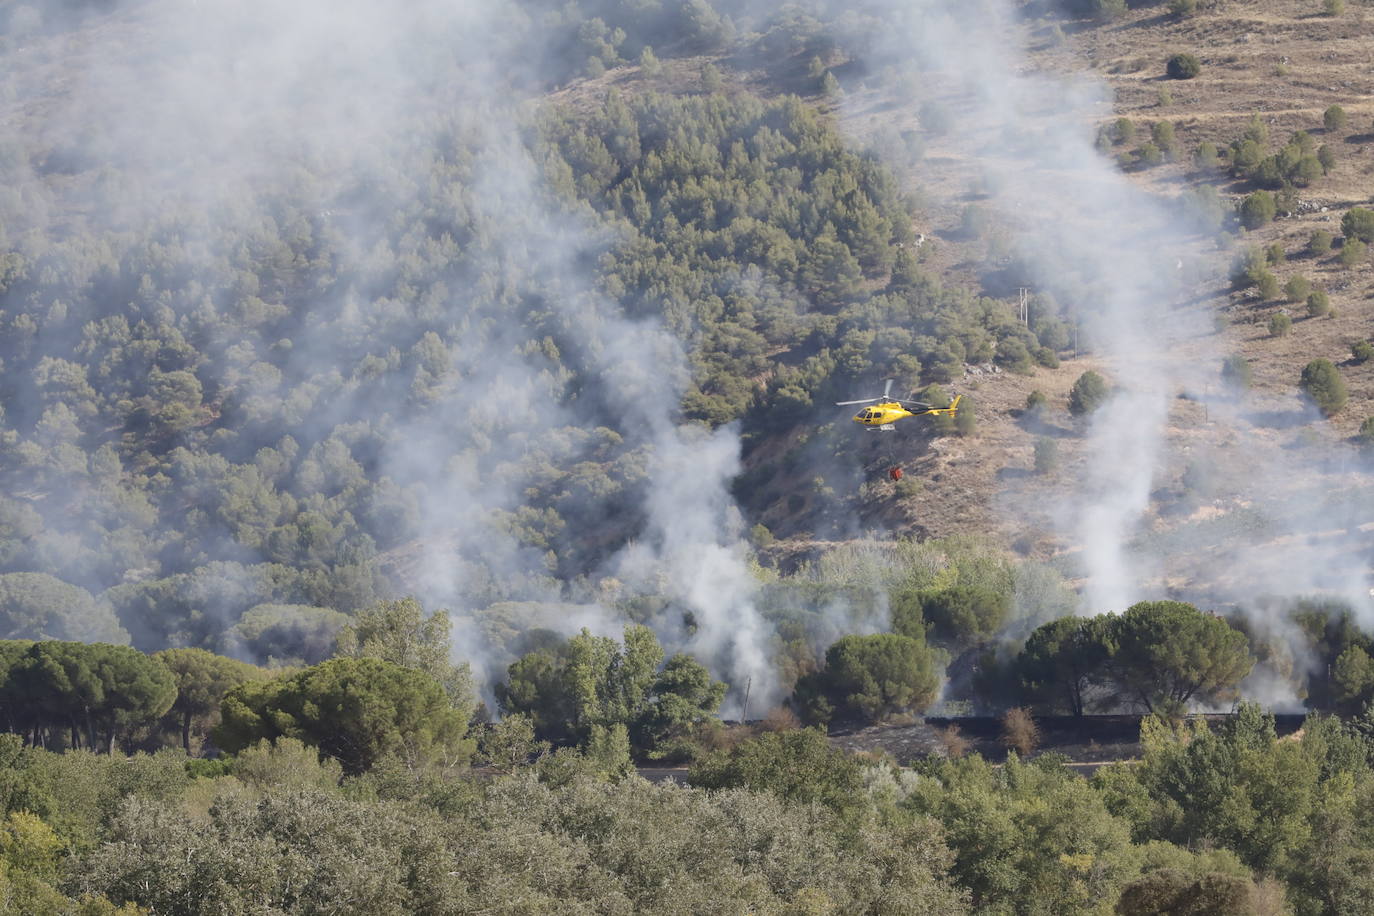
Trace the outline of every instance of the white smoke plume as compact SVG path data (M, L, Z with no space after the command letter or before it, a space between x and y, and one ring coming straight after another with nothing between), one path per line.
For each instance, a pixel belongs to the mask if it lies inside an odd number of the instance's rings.
M349 450L364 451L394 500L386 521L412 544L390 561L429 607L448 606L457 614L457 651L490 680L503 674L479 623L484 606L500 600L558 602L571 612L521 622L615 634L622 623L586 589L572 596L566 579L629 573L694 613L696 631L664 630L665 643L694 651L740 695L748 683L761 708L777 696L729 482L738 469L738 434L682 425L678 403L690 375L681 344L656 321L632 321L595 287L590 265L610 243L591 218L548 190L533 148L528 87L544 88L539 30L516 5L488 2L392 4L361 0L280 4L211 0L190 4L151 0L90 12L56 1L30 6L10 52L46 62L28 70L53 77L13 88L7 113L34 126L31 147L71 181L34 178L47 200L9 202L4 223L9 233L52 230L51 213L80 212L98 232L172 233L200 260L180 266L207 287L239 261L224 239L313 232L352 283L311 297L275 361L198 368L209 389L232 392L251 410L293 391L306 424L321 437L294 482L326 500L347 476L364 472ZM625 508L588 502L568 523L590 544L602 539L597 524L639 524L643 534L619 561L602 556L600 568L553 571L563 560L509 532L543 466L590 457L609 442L640 465L642 502ZM359 379L411 360L417 365L412 389L380 395ZM394 238L395 227L418 217L431 224L473 226L472 235ZM535 302L545 308L548 338L533 339L502 315ZM378 338L389 316L407 313L435 333L408 340ZM585 375L580 388L548 353L554 338ZM260 560L226 530L218 541L238 563ZM253 225L278 195L307 205L282 204L273 224ZM99 163L117 167L118 183L101 182ZM165 314L170 323L192 305L172 301ZM166 211L199 216L167 227Z
M1120 611L1135 601L1165 597L1192 599L1205 607L1243 610L1262 631L1283 637L1293 631L1280 617L1299 595L1322 594L1349 600L1366 625L1374 623L1369 587L1371 480L1368 465L1322 429L1319 416L1296 405L1227 400L1218 379L1226 338L1213 334L1211 313L1183 300L1184 263L1208 243L1195 235L1176 203L1146 193L1094 147L1096 127L1113 116L1109 89L1092 78L1038 70L1024 44L1029 34L1016 3L993 0L971 4L918 1L864 7L883 27L866 35L862 57L868 73L915 73L918 98L942 103L951 122L926 168L941 169L991 190L991 205L1011 232L1023 272L1020 282L1052 295L1080 323L1083 340L1117 392L1087 423L1082 475L1069 494L1030 491L1005 511L1043 514L1048 500L1059 504L1047 512L1064 542L1076 546L1084 580L1082 612ZM1158 531L1162 498L1191 457L1193 470L1212 478L1216 516ZM1181 396L1207 403L1207 417L1182 416ZM1220 449L1200 444L1194 425L1210 430ZM933 205L959 207L952 194Z

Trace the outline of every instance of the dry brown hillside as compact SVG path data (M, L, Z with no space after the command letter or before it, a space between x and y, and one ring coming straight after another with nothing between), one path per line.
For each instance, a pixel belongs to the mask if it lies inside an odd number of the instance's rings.
M1100 125L1127 117L1146 141L1154 121L1169 120L1176 130L1175 156L1154 167L1124 169L1130 180L1164 197L1210 183L1229 207L1255 188L1216 169L1198 170L1191 154L1205 141L1224 150L1256 113L1269 128L1269 150L1278 150L1299 129L1336 151L1331 173L1298 190L1299 210L1234 240L1229 248L1206 236L1195 239L1186 307L1215 313L1220 336L1194 342L1198 359L1239 352L1253 365L1252 408L1284 419L1297 415L1296 380L1307 361L1324 356L1339 366L1351 394L1346 408L1330 421L1296 425L1283 420L1249 432L1248 448L1287 449L1300 437L1307 443L1351 438L1374 409L1374 361L1358 365L1351 360L1351 343L1374 335L1374 269L1368 259L1349 269L1334 255L1311 257L1303 252L1312 233L1320 228L1340 237L1340 217L1351 207L1369 203L1374 186L1374 17L1354 5L1340 18L1323 17L1317 2L1227 3L1188 19L1171 18L1162 4L1136 9L1111 25L1061 24L1059 37L1049 19L1024 26L1021 36L1031 67L1062 73L1090 71L1109 86L1114 105L1100 112ZM973 439L944 439L914 467L934 485L900 507L908 523L931 535L996 530L1022 549L1042 556L1076 548L1049 535L1048 513L1082 469L1081 441L1063 407L1071 383L1086 369L1112 370L1086 354L1024 377L1007 373L966 378L963 388L978 399L979 430ZM919 191L926 232L938 242L933 261L946 277L977 285L981 243L963 241L957 223L977 176L977 166L935 140L903 179ZM1230 290L1224 279L1236 249L1280 243L1287 257L1273 268L1281 285L1299 273L1330 294L1332 316L1310 319L1304 306ZM1179 399L1172 411L1169 435L1175 455L1203 454L1230 446L1235 436L1196 402ZM1018 416L1032 389L1042 390L1059 409L1047 431L1059 444L1062 466L1052 480L1030 479L1035 435ZM836 111L859 139L872 137L895 118L909 117L885 89L854 85ZM1163 536L1246 507L1241 500L1180 510L1163 505L1183 468L1163 474L1147 534ZM1165 78L1165 62L1178 51L1194 54L1202 64L1200 76L1186 81ZM1292 333L1274 338L1268 332L1269 317L1282 309L1293 315ZM1339 129L1324 128L1323 113L1332 105L1342 106L1347 122ZM1195 565L1183 562L1166 585L1184 585ZM1337 494L1352 481L1333 473L1326 491ZM1108 155L1129 154L1137 142L1113 146Z

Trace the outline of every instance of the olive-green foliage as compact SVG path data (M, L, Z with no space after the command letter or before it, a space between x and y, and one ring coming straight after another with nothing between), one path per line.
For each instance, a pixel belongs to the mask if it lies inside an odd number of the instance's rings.
M1264 252L1257 247L1246 247L1237 252L1230 267L1230 276L1232 288L1237 290L1244 289L1257 284L1267 271L1267 258Z
M47 641L17 645L5 653L9 664L5 680L0 686L0 705L8 715L11 730L28 732L32 742L112 751L116 742L136 727L150 724L167 713L178 693L173 673L161 662L126 646Z
M1322 0L1322 9L1325 14L1329 16L1336 17L1343 15L1345 11L1345 0Z
M1063 710L1080 717L1088 710L1090 689L1105 682L1107 664L1111 649L1106 618L1088 618L1066 617L1042 625L1030 635L1016 660L1016 671L1028 697L1049 711Z
M1011 610L1011 594L1009 590L978 585L954 585L941 588L896 591L892 596L892 617L894 631L911 636L923 636L928 628L930 637L939 644L962 648L988 638L1003 627Z
M1302 371L1299 382L1300 388L1327 417L1333 416L1345 405L1348 395L1344 381L1335 366L1328 359L1318 358L1309 362Z
M192 753L191 742L193 731L201 739L219 722L220 704L229 690L247 681L267 677L267 672L255 666L200 649L184 648L164 650L152 655L172 673L177 689L176 698L168 712L168 720L180 734L183 748L188 754Z
M1075 416L1084 416L1093 412L1105 401L1109 394L1109 389L1104 378L1093 370L1087 370L1079 376L1070 390L1069 403L1069 412Z
M229 773L244 783L264 791L275 790L298 791L314 788L330 788L338 785L343 777L342 767L335 759L321 756L320 750L295 738L279 737L271 741L265 739L238 752L229 762Z
M1064 768L1053 763L1022 763L1013 756L998 770L977 757L967 757L932 768L931 775L917 786L908 803L915 811L932 817L943 826L956 858L951 872L963 887L970 888L977 911L1028 914L1082 914L1106 912L1107 901L1114 902L1124 884L1138 874L1140 854L1132 845L1128 823L1110 813L1102 795Z
M1185 53L1179 53L1170 57L1166 63L1166 73L1169 78L1183 80L1195 78L1200 72L1201 64L1195 56Z
M1267 301L1276 299L1280 291L1280 285L1276 276L1268 270L1262 270L1258 275L1256 281L1256 289L1262 299Z
M649 756L659 759L684 756L691 749L686 741L692 730L710 721L718 711L727 689L724 683L713 679L706 668L689 655L678 653L669 658L655 680L652 690L653 704L633 724L635 730L631 737L636 747L649 748Z
M1347 120L1347 116L1345 111L1339 104L1333 104L1326 109L1323 114L1323 125L1327 131L1338 131L1344 128Z
M1181 601L1138 602L1120 616L1108 616L1104 625L1110 650L1107 669L1121 697L1150 711L1174 714L1183 711L1193 699L1213 701L1233 697L1236 686L1254 665L1246 636L1222 620Z
M1276 208L1273 196L1265 191L1261 190L1248 195L1241 203L1238 211L1241 223L1248 229L1255 229L1272 221L1276 212Z
M538 738L558 744L588 744L597 729L605 737L614 727L626 730L637 750L648 753L667 752L669 746L715 715L724 697L727 685L713 680L702 665L683 653L676 654L664 664L664 651L651 630L643 626L627 626L622 643L611 638L594 636L586 630L557 646L528 653L510 665L506 682L496 686L496 697L503 712L529 715Z
M1285 911L1278 895L1244 875L1209 873L1200 876L1173 868L1159 868L1146 874L1124 888L1116 912L1122 916L1162 916L1179 913L1208 913L1217 916L1256 916L1263 913L1278 916Z
M1352 359L1359 363L1367 362L1372 357L1374 357L1374 345L1365 339L1353 342L1351 346Z
M816 729L795 729L786 731L764 733L729 750L716 751L695 763L689 771L689 783L697 787L713 789L743 788L770 793L788 801L805 804L818 803L839 812L853 809L858 803L858 790L861 783L861 771L856 761L844 751L830 746L823 731Z
M861 281L889 274L900 243L912 235L894 179L872 162L849 153L812 110L793 99L766 104L750 97L674 98L650 95L628 100L613 98L590 120L557 111L543 126L544 141L572 165L574 189L610 217L630 221L638 235L605 256L600 264L605 281L634 314L663 314L665 292L683 305L664 316L671 329L692 339L697 382L683 403L693 415L716 422L741 417L759 393L747 380L767 365L766 350L796 344L812 324L802 314L811 299L829 310L871 298ZM922 324L892 320L889 310L926 309L916 301L948 295L922 281L912 290L894 273L901 301L851 310L858 320L821 328L817 342L830 351L779 375L768 397L811 398L837 369L842 380L893 369L899 356L925 358L938 342ZM770 283L745 289L729 280L748 267ZM662 131L663 123L691 125L687 130Z
M424 672L372 658L339 658L308 668L290 677L244 683L230 692L221 706L222 722L211 734L218 746L232 753L262 741L285 737L298 738L338 761L349 774L362 773L387 758L410 766L466 764L475 748L466 737L467 717L452 706L440 682Z
M1330 673L1333 699L1337 710L1347 714L1357 713L1365 707L1374 696L1374 661L1363 647L1357 644L1351 644L1337 657Z
M1324 174L1328 174L1336 163L1336 155L1334 149L1328 144L1323 144L1318 148L1316 153L1319 165L1322 167Z
M1282 337L1287 335L1291 329L1292 325L1292 320L1290 316L1284 312L1278 312L1271 316L1267 326L1270 336L1275 337Z
M535 757L540 757L549 751L550 744L536 739L533 723L528 715L516 713L504 717L499 721L488 725L482 733L479 744L479 758L488 766L501 773L512 773Z
M546 592L550 550L560 580L591 570L633 535L639 514L625 511L645 479L642 442L622 435L629 419L597 407L601 356L578 346L547 304L587 294L545 274L534 257L495 264L495 243L538 215L482 206L474 154L480 129L459 106L414 133L443 143L407 142L409 124L396 131L401 159L388 164L388 217L357 236L351 208L326 192L306 165L217 217L169 208L155 221L100 235L87 222L25 206L24 227L7 222L3 261L5 414L0 509L0 575L37 570L100 595L139 649L190 646L288 663L315 663L338 618L370 606L386 591L376 558L414 540L422 516L436 511L455 472L503 482L524 504L490 517L534 558L521 575L463 576L470 608ZM688 350L691 378L681 402L689 416L715 423L740 419L749 434L792 423L860 377L950 378L968 358L990 358L1006 314L965 290L943 287L919 267L902 187L875 159L850 150L830 124L795 97L766 102L741 90L728 96L611 95L591 110L550 108L529 115L522 135L538 169L540 207L576 211L605 249L583 252L592 281L635 320L659 320ZM657 12L581 8L534 16L567 40L549 51L571 72L593 58L604 68L687 41L710 47L727 40L728 19L697 1ZM484 421L474 413L498 402L457 383L459 351L528 365L539 380L530 402L549 408L536 425ZM6 157L2 184L21 199L54 201L60 188ZM762 32L769 42L802 29L806 56L833 57L818 34L785 16ZM80 633L47 627L8 634L125 642L118 630ZM325 182L331 189L373 187L374 172L343 170ZM422 462L392 461L419 430L434 430ZM106 161L98 182L118 188L123 164ZM563 245L515 231L533 250L560 251ZM307 341L329 341L328 358L303 358ZM576 396L576 423L547 425ZM90 186L93 172L50 180ZM572 518L606 531L587 540Z
M1290 212L1295 202L1291 186L1306 187L1326 173L1334 162L1334 155L1328 147L1323 157L1310 135L1302 131L1295 132L1279 151L1271 155L1265 155L1269 127L1255 115L1251 120L1243 136L1231 143L1230 170L1233 176L1250 180L1264 187L1280 191L1275 200L1276 212Z
M186 769L186 756L180 751L163 750L153 755L139 753L132 756L98 754L83 750L61 754L30 748L19 751L6 762L5 774L22 778L30 799L40 803L34 810L53 826L74 854L84 854L96 848L107 836L108 825L128 798L173 799L183 793L190 782ZM10 799L11 810L15 809L15 799Z
M1004 339L997 344L995 356L995 361L1000 365L1014 372L1022 374L1029 374L1033 369L1034 362L1031 354L1024 341L1010 337Z
M939 690L941 657L927 645L923 638L897 634L847 635L827 649L824 668L801 679L796 686L795 701L808 721L823 723L834 717L846 720L880 721L899 713L920 713L933 702Z
M1328 253L1332 250L1333 238L1330 232L1318 229L1320 230L1314 230L1306 247L1307 252L1312 256L1317 257Z
M1344 602L1303 599L1298 601L1289 614L1303 638L1314 659L1314 671L1326 672L1333 669L1339 656L1353 645L1369 651L1374 646L1357 624L1354 611ZM1332 710L1341 702L1333 695L1331 681L1325 677L1312 677L1307 680L1308 704L1313 709Z
M1360 207L1353 207L1343 215L1340 227L1347 238L1355 238L1365 242L1374 241L1374 210Z
M1321 317L1330 313L1330 304L1328 294L1322 290L1314 290L1306 296L1306 303L1309 315L1313 317Z
M1289 301L1293 303L1302 303L1306 301L1311 289L1311 285L1307 278L1299 274L1292 276L1284 286L1284 292Z
M977 421L976 404L974 400L965 395L961 399L953 420L954 430L957 435L965 437L974 435L977 430Z
M452 623L447 612L442 610L427 615L419 601L414 597L380 602L359 612L353 622L342 627L337 636L338 655L352 658L375 658L426 673L443 686L453 705L463 716L469 716L476 701L470 669L466 663L454 664L451 660L452 647L450 641Z
M1347 237L1339 256L1339 261L1343 267L1352 268L1367 261L1368 255L1367 243L1357 238Z
M460 913L477 911L614 913L788 911L871 912L895 900L920 902L920 913L947 916L966 912L963 894L943 874L951 857L930 820L904 816L885 829L867 825L846 832L830 810L787 802L765 791L734 789L707 793L634 780L614 785L578 777L557 788L520 774L490 783L444 814L428 806L412 782L377 800L328 789L281 791L261 800L226 791L201 824L193 824L173 805L143 802L126 805L113 827L118 839L91 858L79 884L165 912L212 914L261 910L284 913L355 912Z
M1172 158L1176 150L1177 143L1173 122L1162 120L1154 123L1151 127L1151 134L1153 142L1163 153Z
M1137 839L1160 839L1191 847L1217 846L1234 851L1245 865L1279 875L1289 883L1289 901L1301 912L1342 912L1370 886L1355 863L1369 854L1368 839L1344 832L1372 799L1367 738L1329 718L1309 717L1302 742L1275 740L1273 720L1253 704L1242 704L1236 717L1215 734L1202 725L1175 729L1160 721L1146 720L1141 729L1145 752L1139 764L1100 771L1095 780L1112 810L1131 820Z

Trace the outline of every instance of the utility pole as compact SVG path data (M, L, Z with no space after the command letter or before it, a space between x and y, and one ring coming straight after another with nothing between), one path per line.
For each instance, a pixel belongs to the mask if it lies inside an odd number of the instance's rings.
M1018 288L1019 298L1019 319L1023 324L1028 326L1028 307L1029 289L1025 287Z
M741 724L748 724L747 712L752 680L751 675L746 682L746 689L744 697L741 718Z

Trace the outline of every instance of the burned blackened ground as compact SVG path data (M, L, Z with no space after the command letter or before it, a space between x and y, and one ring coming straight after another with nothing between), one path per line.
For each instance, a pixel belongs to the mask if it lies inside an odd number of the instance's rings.
M901 765L909 765L927 756L947 756L956 746L965 753L977 753L992 761L1004 761L1008 751L1002 740L1002 722L996 717L931 717L906 725L876 725L852 729L838 728L831 731L831 744L853 752L879 753L889 755ZM1064 755L1071 763L1085 767L1138 758L1141 752L1140 737L1141 715L1107 715L1076 718L1068 716L1036 717L1035 722L1039 731L1037 754L1055 753ZM1284 714L1275 716L1277 735L1282 738L1299 733L1305 716ZM1214 728L1230 717L1226 715L1198 715ZM951 729L959 740L951 738Z

